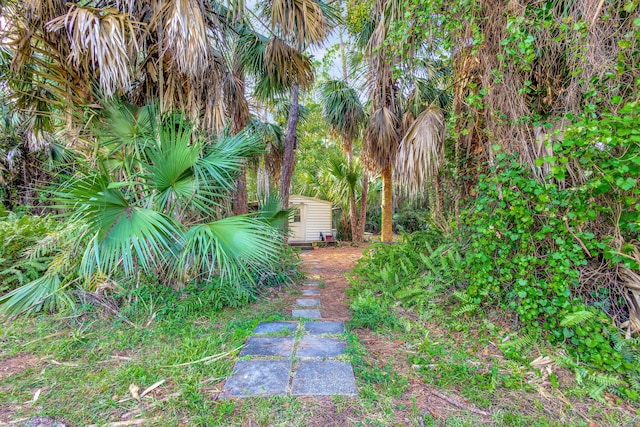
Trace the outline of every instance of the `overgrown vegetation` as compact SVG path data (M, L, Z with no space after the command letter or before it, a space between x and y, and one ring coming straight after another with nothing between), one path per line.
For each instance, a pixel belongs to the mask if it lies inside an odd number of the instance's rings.
M281 223L288 213L279 209L277 201L256 214L224 218L223 201L232 189L234 180L245 159L260 150L255 133L239 133L232 137L224 135L213 144L179 113L158 120L153 106L140 108L124 105L109 108L105 127L100 132L98 152L93 165L76 158L76 173L52 188L51 202L58 213L56 219L25 216L16 220L13 215L3 222L4 253L14 265L1 272L20 285L0 296L2 314L13 316L43 309L54 311L75 305L71 290L101 294L114 286L112 282L142 277L178 289L189 283L207 282L208 290L220 289L215 307L234 306L251 301L255 296L254 288L270 284L290 283L293 278L281 273L281 257L285 257Z
M0 50L0 202L0 243L0 315L14 319L25 313L60 312L84 318L106 313L137 331L156 317L172 328L179 317L196 321L200 312L212 317L225 307L241 308L269 287L289 283L296 279L295 257L281 246L286 238L274 224L284 222L290 189L329 200L342 209L338 237L359 242L365 230L382 232L382 241L393 242L392 229L403 235L398 245L374 245L352 279L352 328L369 328L379 333L399 334L414 346L406 352L427 383L444 388L454 378L467 380L463 391L480 406L490 404L486 395L474 396L471 387L486 391L529 388L530 363L555 390L561 388L554 369L570 369L578 385L571 390L604 402L640 402L640 10L639 1L567 0L494 2L461 0L277 1L258 3L179 0L164 1L1 1L3 46ZM468 332L494 348L510 365L458 364L466 355L441 333L435 339L423 325L432 318L449 325L447 332ZM353 336L353 361L359 361L368 405L378 392L390 400L410 385L389 366L374 366ZM323 44L338 25L340 43L328 48L318 82L309 49ZM78 331L52 351L64 357L80 347L86 323L78 322ZM248 215L247 179L255 198L268 200L278 187L281 207L267 200L260 213ZM387 395L373 385L377 381L389 388Z
M10 214L0 218L0 276L2 280L0 287L0 294L9 291L34 280L41 276L51 260L51 256L46 254L35 257L30 256L30 251L47 233L54 232L61 227L52 217L26 216L21 216Z
M423 48L422 42L439 44L445 52L433 51L433 55L452 66L453 107L444 138L412 147L421 155L424 175L416 174L425 192L435 192L432 221L442 233L417 244L419 234L398 246L377 249L359 273L365 284L354 283L354 292L370 292L383 297L382 307L400 304L423 312L427 300L456 301L455 315L482 316L498 308L512 318L521 340L528 342L546 341L565 349L569 355L557 362L575 371L577 380L589 383L589 394L598 400L611 395L637 402L640 319L640 251L638 247L640 216L638 181L640 148L638 90L640 23L637 2L564 1L503 3L419 0L355 5L350 9L349 25L364 30L376 21L372 11L380 11L395 24L385 35L391 45L406 46L406 65L418 61L412 50ZM439 263L445 262L452 253L439 247L444 239L458 255L444 272ZM441 278L452 278L447 286L438 288ZM409 21L397 17L412 16Z

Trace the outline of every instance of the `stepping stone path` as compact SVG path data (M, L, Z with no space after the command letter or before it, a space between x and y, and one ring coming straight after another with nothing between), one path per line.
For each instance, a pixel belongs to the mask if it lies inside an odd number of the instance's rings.
M240 398L256 396L286 395L303 396L324 396L335 395L356 396L357 392L352 364L343 356L346 349L346 343L338 336L346 331L343 322L314 320L263 322L256 327L240 353L241 360L237 361L231 376L227 380L219 398ZM297 299L296 303L299 308L292 309L292 318L321 319L320 309L311 309L307 307L321 307L321 299ZM308 282L303 285L302 295L320 297L319 282Z
M320 305L320 301L315 299L297 299L297 304L298 306L307 307L318 306Z

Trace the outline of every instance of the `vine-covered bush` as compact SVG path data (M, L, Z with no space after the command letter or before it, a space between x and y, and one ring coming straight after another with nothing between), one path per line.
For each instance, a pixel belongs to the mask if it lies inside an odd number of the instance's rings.
M532 176L529 169L510 156L498 153L495 166L480 177L475 205L466 212L463 222L471 241L465 258L469 282L467 295L473 303L487 305L497 304L516 313L527 331L545 334L552 342L567 343L571 354L595 368L638 376L638 358L616 346L617 326L629 320L630 313L626 304L629 293L623 278L625 269L637 270L639 258L635 249L640 223L640 188L636 180L640 174L640 105L631 102L617 113L606 114L599 118L588 116L571 127L552 147L554 155L539 160L537 165L550 168L549 179L541 181ZM627 397L638 398L639 389L621 388ZM590 283L592 276L609 282ZM582 291L586 286L593 291L586 294ZM596 303L605 296L606 304Z

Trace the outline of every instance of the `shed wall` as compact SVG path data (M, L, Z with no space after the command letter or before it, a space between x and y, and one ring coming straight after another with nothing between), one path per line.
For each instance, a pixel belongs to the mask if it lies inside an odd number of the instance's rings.
M303 203L305 206L304 217L305 235L305 241L320 241L320 231L325 235L331 233L332 227L332 204L310 198L302 198L290 197L290 205L293 205Z

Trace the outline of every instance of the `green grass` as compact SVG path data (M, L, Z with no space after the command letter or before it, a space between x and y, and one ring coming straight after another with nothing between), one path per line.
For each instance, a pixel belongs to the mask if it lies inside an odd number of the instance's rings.
M217 311L201 303L193 310L194 299L173 300L158 298L151 309L149 302L122 310L126 318L108 317L85 307L72 316L44 316L22 319L0 326L0 356L4 362L13 357L29 357L26 368L0 380L0 408L12 411L13 418L20 419L38 415L62 418L76 425L101 424L135 418L149 419L148 426L239 426L243 425L272 426L342 425L347 426L588 426L587 418L602 426L638 425L639 417L612 404L603 404L589 399L576 383L566 385L559 371L554 381L538 372L527 364L536 357L554 351L533 340L512 340L517 346L505 346L502 341L507 332L498 325L505 322L480 313L454 317L446 306L433 305L418 315L392 307L377 307L374 299L367 298L355 307L354 320L346 333L339 335L349 343L344 359L353 363L359 394L356 398L338 396L317 398L276 397L217 401L216 396L237 359L236 348L243 344L260 321L288 319L288 308L281 300L261 301L247 307ZM431 394L429 390L435 390L470 407L491 413L491 417L482 417L452 405ZM139 403L130 397L129 388L132 383L142 390L161 380L166 381ZM218 354L225 356L211 362L189 363ZM40 394L36 403L30 403L38 389ZM375 331L354 326L374 326Z
M156 425L174 425L184 417L191 420L190 425L225 425L230 406L229 402L215 403L213 399L215 388L231 372L237 351L257 324L263 320L279 320L284 318L276 304L263 302L246 308L222 311L201 311L177 316L172 313L157 314L155 319L129 319L136 327L119 319L101 317L90 311L75 317L49 316L18 320L4 325L0 331L3 359L28 355L36 358L32 366L9 377L0 383L0 400L4 408L13 408L15 418L43 415L63 418L77 425L118 420L120 414L142 409L142 415L161 416ZM129 396L129 384L135 384L143 390L161 379L166 381L140 403L132 399L121 401ZM213 363L202 362L178 366L214 355L229 353ZM23 405L31 400L38 389L42 391L35 405ZM158 399L163 401L154 409L153 402ZM157 313L162 313L162 307L157 307ZM163 411L157 414L160 405Z
M557 356L562 353L559 349L535 337L514 335L509 326L511 322L502 312L455 314L455 306L448 306L439 294L440 304L425 304L418 311L408 310L362 287L356 292L352 292L351 309L353 316L349 324L352 328L367 328L353 330L349 336L349 352L359 383L360 397L364 407L389 415L384 422L395 420L390 412L404 410L405 425L444 426L475 426L479 425L518 426L589 426L591 422L601 426L640 425L640 413L629 406L620 405L621 399L610 398L607 402L596 402L588 396L588 389L575 381L572 373L554 363L550 372L530 366L530 362L540 356ZM388 350L377 352L360 343L357 335L365 335L368 342L386 343ZM462 404L457 407L433 394L431 389ZM489 418L475 414L475 410L490 413ZM417 402L415 407L406 402L413 399ZM424 405L425 394L431 406Z

